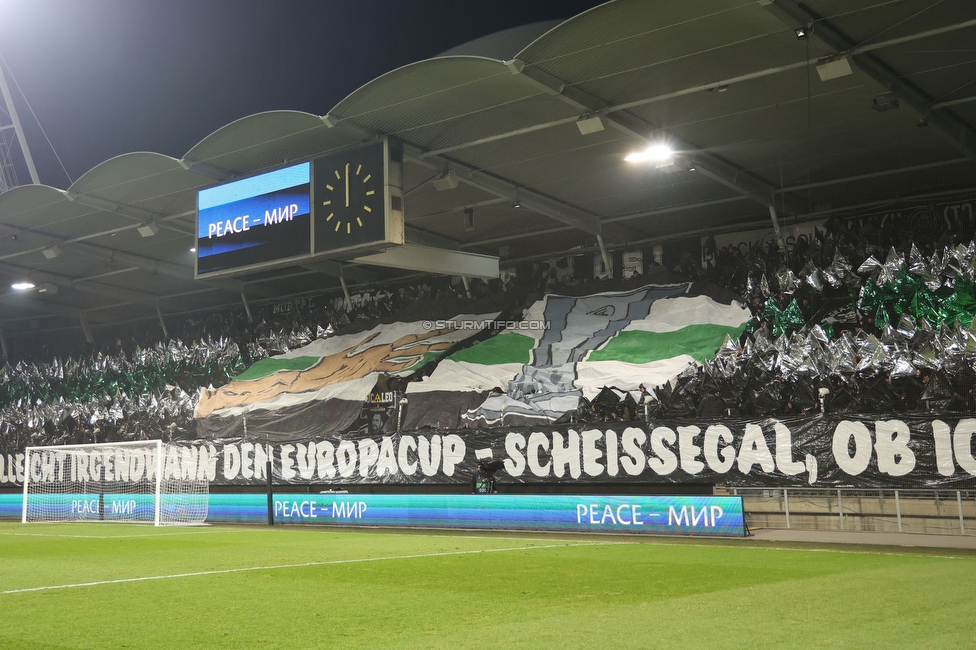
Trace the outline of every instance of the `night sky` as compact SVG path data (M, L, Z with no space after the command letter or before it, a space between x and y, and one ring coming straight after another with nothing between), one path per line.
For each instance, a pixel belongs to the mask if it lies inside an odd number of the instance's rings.
M0 51L37 117L36 121L15 87L12 91L42 183L66 189L70 184L36 123L43 127L73 180L101 162L126 152L149 151L180 157L205 136L233 120L261 111L285 109L324 114L351 92L381 74L500 30L540 21L567 18L601 3L595 0L502 0L485 2L418 0L335 0L278 2L250 0L0 0ZM21 184L31 182L25 168L18 173Z

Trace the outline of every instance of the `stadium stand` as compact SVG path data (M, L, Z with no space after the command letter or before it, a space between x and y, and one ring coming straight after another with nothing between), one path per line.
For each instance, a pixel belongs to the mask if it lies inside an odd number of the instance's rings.
M580 273L559 280L539 270L504 290L500 283L474 285L475 297L468 300L448 279L355 294L350 312L340 296L318 296L299 304L268 306L256 311L253 324L237 309L186 321L169 340L129 337L89 354L62 350L57 358L22 360L0 372L0 418L5 446L93 442L150 438L181 439L216 435L214 421L194 420L199 389L217 390L261 360L294 357L313 341L368 332L384 323L446 318L458 313L521 313L530 318L541 294L584 296L626 293L647 284L690 283L731 305L733 296L750 309L748 325L723 332L704 355L681 361L664 377L646 368L628 376L601 373L569 408L546 415L542 421L622 421L668 416L787 415L821 410L863 413L974 411L976 337L970 328L976 308L976 244L962 241L972 233L954 223L927 238L908 237L894 225L854 218L832 218L784 258L775 243L743 253L729 248L717 251L712 266L666 269L650 266L643 275L624 280L593 280ZM516 333L491 332L441 348L444 354L411 366L397 385L410 399L410 409L402 424L405 429L491 426L490 416L473 414L465 423L464 412L478 409L493 389L496 401L508 395L521 365L474 398L455 389L450 399L436 389L442 376L458 383L457 360L470 359ZM373 380L339 429L366 426L358 414L380 375L375 367ZM444 418L444 409L454 411L454 420ZM536 389L551 400L552 390Z

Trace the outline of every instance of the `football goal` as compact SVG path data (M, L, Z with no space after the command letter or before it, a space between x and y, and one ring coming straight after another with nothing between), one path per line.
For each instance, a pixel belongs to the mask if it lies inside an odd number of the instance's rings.
M209 485L208 479L188 475L185 464L180 463L181 447L152 441L33 447L26 448L22 522L111 522L152 523L156 525L188 525L204 523L208 515Z

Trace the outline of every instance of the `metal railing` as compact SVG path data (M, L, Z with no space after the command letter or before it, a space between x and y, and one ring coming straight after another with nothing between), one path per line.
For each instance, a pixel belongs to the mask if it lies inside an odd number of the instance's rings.
M742 496L747 526L754 528L779 528L809 530L828 530L976 535L976 490L865 489L787 488L726 488L725 493Z

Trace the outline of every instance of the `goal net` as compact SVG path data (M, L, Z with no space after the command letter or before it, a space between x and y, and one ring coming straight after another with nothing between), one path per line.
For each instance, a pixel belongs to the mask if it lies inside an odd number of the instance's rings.
M208 514L209 484L208 479L189 476L180 462L180 446L151 441L36 447L26 448L22 522L112 522L153 523L157 525L187 525L204 523Z

